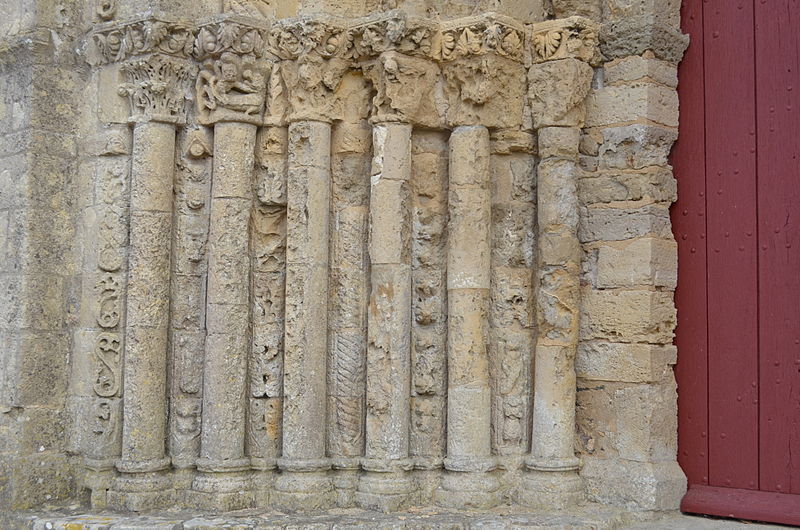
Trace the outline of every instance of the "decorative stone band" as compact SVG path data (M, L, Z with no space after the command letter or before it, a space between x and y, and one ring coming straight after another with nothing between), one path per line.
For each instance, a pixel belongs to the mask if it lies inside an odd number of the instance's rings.
M531 26L529 39L533 62L537 63L568 58L579 59L594 66L600 63L602 57L599 47L598 28L594 22L586 18L576 16L567 18L543 22Z
M329 59L336 57L344 57L344 53L347 47L347 21L326 15L325 17L300 17L280 20L275 23L270 31L268 40L269 52L284 60L293 60L301 58L313 52L322 58Z
M365 18L355 20L348 29L346 46L347 56L353 59L358 60L377 56L385 52L393 51L412 56L434 59L438 57L440 48L441 36L438 25L429 19L408 16L400 10L394 10L389 12L376 14Z
M596 65L602 57L599 52L598 27L591 20L578 16L539 23L527 26L512 18L494 13L457 19L441 23L418 17L411 17L398 9L349 21L331 16L301 17L278 20L270 26L262 20L229 15L218 16L198 26L156 15L124 22L99 24L89 35L91 63L100 64L120 62L136 56L157 53L187 59L191 57L201 60L227 52L258 57L269 55L285 60L295 60L314 51L326 60L336 56L359 61L388 51L445 61L471 56L493 54L520 62L526 61L526 50L530 50L532 63L573 57Z
M192 56L196 30L194 26L165 17L151 15L144 18L139 18L121 23L107 23L99 25L89 36L90 49L90 61L96 64L105 64L124 61L132 57L156 53L187 59Z
M525 26L512 18L493 13L478 16L458 19L444 23L441 29L440 47L436 56L442 60L448 61L466 57L494 54L520 63L524 61L525 39Z
M215 17L200 25L193 46L193 56L199 60L220 57L223 53L230 52L240 56L251 56L255 58L262 58L267 52L267 43L269 39L269 25L263 20L227 15Z

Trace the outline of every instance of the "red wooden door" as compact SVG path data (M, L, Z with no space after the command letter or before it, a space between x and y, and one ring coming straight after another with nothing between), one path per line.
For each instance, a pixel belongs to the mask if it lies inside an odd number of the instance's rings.
M671 213L679 246L678 328L679 460L689 479L690 489L681 507L686 511L800 525L800 0L683 0L683 26L693 41L680 68L681 130L672 158L679 187L679 199Z

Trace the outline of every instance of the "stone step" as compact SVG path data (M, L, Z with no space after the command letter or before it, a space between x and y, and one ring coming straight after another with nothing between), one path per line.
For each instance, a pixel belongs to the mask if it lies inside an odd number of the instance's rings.
M623 510L591 505L582 507L568 513L526 512L507 507L483 513L463 511L423 510L388 514L352 509L331 510L317 515L294 515L250 510L211 516L182 512L143 516L132 514L85 514L66 511L43 514L31 512L0 516L0 527L10 530L305 530L510 530L608 530L624 528L628 518Z

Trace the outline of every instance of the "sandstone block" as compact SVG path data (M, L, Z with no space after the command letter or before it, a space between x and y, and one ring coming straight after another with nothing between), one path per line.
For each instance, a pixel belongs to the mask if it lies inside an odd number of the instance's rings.
M648 344L640 344L618 343L598 341L590 341L579 344L576 360L576 369L578 377L591 381L614 381L634 383L657 382L662 381L667 375L677 359L677 349L671 345L660 346Z
M528 75L531 89L528 95L533 116L533 123L535 128L555 126L574 127L582 127L586 118L586 108L584 104L584 100L589 92L591 81L593 77L593 69L587 64L576 59L564 59L535 64L530 69Z
M677 139L677 130L648 125L637 124L628 126L603 129L603 142L599 149L599 169L640 169L650 166L668 166L668 157L674 143Z
M655 20L651 15L641 15L625 16L610 20L604 24L600 34L601 48L604 55L610 59L642 54L649 50L658 58L675 64L679 63L689 43L689 36L683 34L677 26L663 21Z
M535 202L536 174L536 166L534 157L524 153L515 153L508 156L495 155L491 157L491 176L492 198L493 203L501 203L511 201Z
M672 294L664 292L644 291L600 291L592 289L584 289L582 301L580 326L582 340L601 339L617 342L644 342L656 344L670 344L673 338L676 321L676 312Z
M557 157L570 158L577 158L581 134L580 128L566 127L545 127L538 130L538 150L541 158Z
M495 204L492 208L492 261L496 266L511 267L522 267L531 268L534 264L535 232L534 227L536 213L534 204L529 203L517 202L502 204Z
M588 208L581 217L579 236L580 240L585 243L599 240L610 241L619 241L648 235L667 239L672 237L668 207L660 205L650 205L639 208L631 209L599 208Z
M487 348L488 331L487 310L489 301L488 290L480 289L451 289L448 293L449 316L448 321L448 376L450 385L461 386L487 384L488 365Z
M600 246L597 250L597 267L595 281L595 285L600 288L631 287L639 285L649 285L671 289L675 289L677 282L678 265L677 260L677 243L670 239L641 238L628 242L622 242L618 244Z
M580 263L582 256L582 251L579 243L574 236L561 233L555 233L545 232L539 234L538 250L539 252L539 261L542 265L549 266L565 266Z
M450 162L449 167L451 188L462 188L473 187L484 188L488 186L490 161L490 138L488 130L482 126L464 126L456 129L451 136L450 143Z
M677 28L680 24L680 16L681 0L639 0L633 2L629 0L602 0L605 19L616 20L630 18L645 15L651 18L655 21L671 25Z
M674 378L671 374L668 378L659 384L637 385L618 389L613 395L614 412L617 418L617 431L614 437L614 445L620 458L646 463L675 461L677 453L677 392Z
M579 219L577 188L577 182L580 171L574 162L561 159L549 159L541 162L538 169L538 218L540 231L555 231L562 229L567 232L572 233L578 227Z
M595 177L580 179L579 184L580 201L586 204L605 203L620 201L637 201L649 199L655 202L662 202L673 203L677 198L677 182L670 169L651 167L644 171L634 172L606 172Z
M451 220L448 245L448 254L447 279L448 289L488 289L490 282L490 244L491 208L488 190L474 188L472 189L451 189L449 195L450 218Z
M602 5L601 0L553 0L553 7L556 19L565 18L576 15L586 17L599 22L602 16Z
M675 89L678 85L677 67L671 63L657 59L635 55L611 61L604 66L605 82L609 85L619 84L643 80L659 83Z
M604 126L641 120L647 120L670 127L678 127L678 103L676 90L665 86L647 83L633 83L623 86L608 86L597 89L590 94L586 101L586 126L591 127Z
M371 187L370 229L370 259L372 263L408 263L410 259L410 191L407 183L401 180L394 180L382 179L373 183Z
M585 482L589 499L593 501L622 506L634 511L663 510L677 510L686 491L686 477L677 462L651 463L634 462L621 459L603 459L599 457L585 457L581 475Z

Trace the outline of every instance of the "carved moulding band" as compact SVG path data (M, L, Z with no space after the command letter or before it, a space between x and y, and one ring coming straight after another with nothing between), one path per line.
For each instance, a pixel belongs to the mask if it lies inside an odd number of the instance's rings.
M355 20L347 31L346 52L347 57L357 60L377 56L385 52L393 51L408 55L435 59L440 48L441 37L438 24L428 19L408 16L400 10L394 10L374 15Z
M492 54L512 60L520 63L524 61L525 39L525 26L511 18L494 13L489 13L483 15L459 19L443 23L441 30L441 38L437 56L446 62L466 57Z
M96 64L105 64L124 61L132 57L156 53L187 59L192 55L195 38L195 29L190 25L164 17L148 15L148 17L135 19L123 23L103 24L90 34L90 42L94 52L92 59Z
M553 20L531 25L530 37L532 58L534 63L570 58L578 59L595 66L603 60L599 49L598 26L592 21L583 17L576 16L563 19Z

